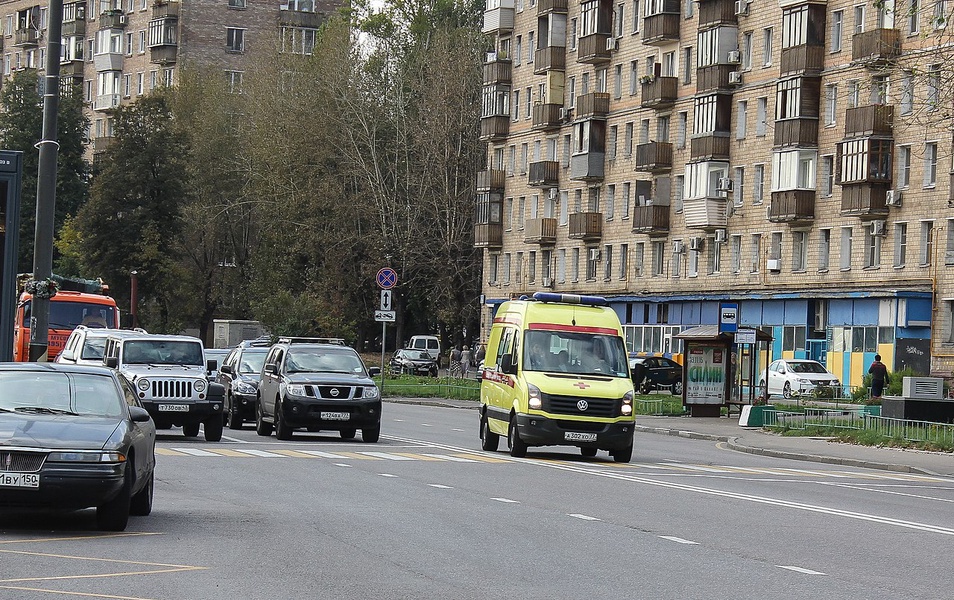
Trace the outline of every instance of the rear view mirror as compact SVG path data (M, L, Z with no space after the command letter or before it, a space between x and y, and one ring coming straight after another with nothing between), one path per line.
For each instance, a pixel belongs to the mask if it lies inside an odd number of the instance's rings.
M231 365L222 365L219 370L221 373L226 374L232 374L233 372Z
M118 361L117 357L112 356L104 358L104 363L106 367L111 368L116 368L118 365Z
M267 374L275 374L277 370L276 365L272 364L266 364L264 367L264 372Z
M206 361L206 363L207 371L211 372L217 370L218 364L217 360L213 359L210 359Z
M500 368L501 372L507 374L516 374L517 371L515 362L512 354L506 354L501 357L501 361Z
M368 370L370 376L373 377L377 376L381 374L381 370L380 367L369 367Z

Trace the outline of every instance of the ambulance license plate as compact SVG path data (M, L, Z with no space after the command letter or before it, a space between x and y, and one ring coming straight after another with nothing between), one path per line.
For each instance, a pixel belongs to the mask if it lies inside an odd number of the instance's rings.
M569 432L565 432L565 440L568 441L593 442L597 440L597 434L595 433Z

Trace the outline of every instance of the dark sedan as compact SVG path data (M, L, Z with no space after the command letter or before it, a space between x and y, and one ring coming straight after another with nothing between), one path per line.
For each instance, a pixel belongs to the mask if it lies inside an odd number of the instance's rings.
M438 372L438 361L437 356L425 350L409 349L405 348L397 351L392 357L389 364L391 374L428 375L437 378Z
M234 349L223 362L218 373L217 381L226 388L224 411L226 422L230 429L236 430L241 429L245 421L255 421L255 409L258 384L261 378L261 372L269 346L247 344Z
M98 528L118 532L125 529L130 515L148 515L152 508L154 477L156 428L148 413L140 406L135 391L112 371L104 368L45 363L0 363L0 506L12 508L74 510L95 507Z
M630 365L633 383L640 393L647 394L657 388L667 388L673 395L681 395L683 387L682 365L668 358L660 356L640 356L630 358Z

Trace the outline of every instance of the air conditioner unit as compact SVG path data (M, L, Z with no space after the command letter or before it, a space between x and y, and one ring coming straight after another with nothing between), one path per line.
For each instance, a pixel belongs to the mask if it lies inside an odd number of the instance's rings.
M932 399L939 400L943 398L943 378L921 377L903 377L902 382L902 397L908 399Z
M695 251L701 251L704 245L704 241L702 237L691 237L690 240L690 250Z
M735 15L748 15L748 0L735 0Z
M559 115L561 120L565 121L571 119L572 109L570 108L561 107L559 110Z
M729 74L729 84L737 85L741 85L743 81L743 75L741 71L730 71Z
M549 277L543 277L542 283L543 287L548 288L552 288L553 286L553 278Z
M886 193L886 197L885 202L887 206L891 206L900 207L902 203L902 192L898 190L888 190Z
M773 259L771 258L766 260L766 267L768 271L777 272L781 271L781 259Z
M548 191L548 199L556 199L558 196L558 190L555 188L550 188Z
M614 51L618 49L618 39L612 36L606 39L606 50Z
M597 261L597 262L601 260L601 250L598 248L590 248L588 252L588 259L591 261Z
M715 232L714 239L715 243L723 244L727 242L727 233L726 229L716 229Z
M685 252L684 244L681 240L677 240L673 242L673 253L677 254L681 254Z
M873 220L872 223L872 235L878 236L882 236L886 235L886 220Z
M717 191L722 192L732 192L733 183L731 179L726 177L718 178L717 187Z
M741 64L741 52L737 50L733 50L728 52L728 63L733 64Z

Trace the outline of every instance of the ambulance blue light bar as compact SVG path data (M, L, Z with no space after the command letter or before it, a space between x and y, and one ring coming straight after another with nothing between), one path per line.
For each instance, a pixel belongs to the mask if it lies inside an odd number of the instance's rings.
M608 302L604 297L583 295L554 293L550 292L537 292L533 294L533 299L542 302L555 302L593 306L607 306Z

